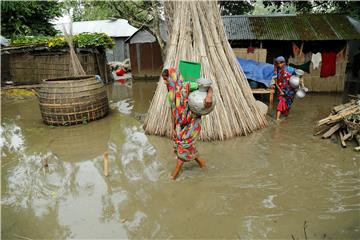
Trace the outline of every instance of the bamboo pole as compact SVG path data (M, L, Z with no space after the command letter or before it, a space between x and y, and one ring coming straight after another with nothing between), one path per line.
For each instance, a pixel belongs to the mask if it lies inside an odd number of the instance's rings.
M103 164L104 172L104 176L107 177L109 176L109 165L108 152L106 152L104 153Z

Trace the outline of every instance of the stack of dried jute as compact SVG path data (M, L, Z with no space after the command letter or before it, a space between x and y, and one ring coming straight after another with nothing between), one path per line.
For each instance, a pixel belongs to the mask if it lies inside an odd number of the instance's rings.
M202 76L213 80L214 97L216 98L217 105L212 113L203 117L203 128L201 135L201 140L222 140L241 135L247 135L256 130L267 126L267 122L265 118L258 109L246 78L237 61L226 36L218 5L216 1L165 1L165 13L169 34L169 38L167 44L166 59L164 65L165 68L172 66L177 68L180 60L186 60L200 62L202 66L201 72ZM144 127L146 132L150 134L165 136L170 136L172 126L170 112L166 99L167 90L161 77L146 118Z

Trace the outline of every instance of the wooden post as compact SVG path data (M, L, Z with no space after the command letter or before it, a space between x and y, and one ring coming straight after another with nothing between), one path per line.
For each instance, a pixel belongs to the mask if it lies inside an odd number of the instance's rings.
M275 91L275 90L270 88L266 89L262 88L256 88L251 90L253 94L261 94L261 95L265 94L269 94L269 105L270 107L273 103L273 99ZM262 101L263 100L263 96L261 96Z
M48 160L47 156L44 160L44 167L47 168L48 166Z
M104 176L107 177L108 177L109 173L108 171L109 165L108 153L107 150L104 154Z
M269 106L273 106L273 102L274 92L276 92L272 89L270 89L269 102Z

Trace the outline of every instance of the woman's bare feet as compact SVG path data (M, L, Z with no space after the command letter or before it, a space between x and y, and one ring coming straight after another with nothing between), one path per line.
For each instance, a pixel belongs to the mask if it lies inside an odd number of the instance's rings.
M176 180L177 177L182 168L183 164L184 163L178 160L177 163L176 167L171 176L172 180Z
M195 160L198 164L200 168L204 168L205 166L205 159L204 159L200 157L196 157Z

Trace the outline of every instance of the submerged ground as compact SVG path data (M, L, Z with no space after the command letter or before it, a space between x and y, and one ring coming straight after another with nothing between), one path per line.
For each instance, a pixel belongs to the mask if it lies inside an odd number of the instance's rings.
M42 123L36 98L15 99L11 97L2 97L1 154L1 215L2 239L25 238L37 239L70 238L171 238L296 239L314 238L327 239L360 239L360 178L359 174L360 154L353 151L353 145L344 150L339 144L312 136L312 128L317 120L327 115L333 105L342 103L342 97L337 95L309 95L304 99L296 101L289 118L277 124L270 119L270 126L247 137L241 137L223 142L199 143L199 149L207 161L207 168L201 171L195 163L188 163L176 183L170 180L169 175L175 164L170 141L164 138L145 135L138 120L147 109L156 86L155 82L129 82L123 85L116 83L108 88L112 109L110 115L101 120L84 125L52 128ZM110 165L110 175L107 179L103 175L103 153L109 151ZM49 169L42 167L46 158L49 163Z

